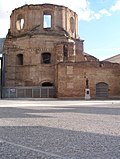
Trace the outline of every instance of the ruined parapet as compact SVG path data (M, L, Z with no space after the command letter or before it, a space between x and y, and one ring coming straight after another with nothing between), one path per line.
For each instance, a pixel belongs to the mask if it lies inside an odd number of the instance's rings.
M47 32L54 34L59 34L74 38L77 38L78 36L78 17L76 13L66 7L62 6L55 5L51 4L40 4L38 5L25 5L16 9L13 10L11 15L10 18L11 23L9 33L10 35L15 36L25 35L42 34L49 33Z

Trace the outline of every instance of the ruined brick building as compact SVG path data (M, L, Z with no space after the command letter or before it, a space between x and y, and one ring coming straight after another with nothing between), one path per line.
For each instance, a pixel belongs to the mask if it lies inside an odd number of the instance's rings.
M116 63L105 62L101 62L96 58L88 54L84 53L84 40L81 39L78 34L78 18L77 14L73 11L66 7L57 5L49 4L41 4L37 5L25 5L19 8L13 10L10 19L10 28L6 37L4 45L4 49L5 53L4 57L5 61L5 74L4 97L47 97L57 97L84 98L85 94L86 84L87 79L87 86L90 90L90 94L91 98L108 97L120 97L120 65Z

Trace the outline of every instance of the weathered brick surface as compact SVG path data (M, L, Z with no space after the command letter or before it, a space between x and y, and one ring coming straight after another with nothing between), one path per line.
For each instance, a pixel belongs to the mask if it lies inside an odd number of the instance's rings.
M84 97L84 95L86 84L86 79L89 78L89 84L91 95L94 99L96 92L96 83L103 82L109 85L109 96L120 96L120 65L107 62L101 62L97 59L88 54L84 54L84 40L78 39L78 18L76 13L67 8L67 7L49 4L43 4L41 5L26 5L21 7L14 10L13 11L10 18L11 22L10 29L5 41L4 47L5 49L5 86L9 87L22 86L40 86L44 82L50 82L54 84L56 88L57 96L60 97ZM44 28L43 25L44 14L51 14L51 28ZM47 52L51 54L51 64L42 64L42 53ZM23 54L23 64L19 66L16 62L16 58L18 54ZM24 19L24 23L23 28L19 29L22 26L16 27L20 19ZM68 47L67 48L67 52L64 51L64 46Z
M84 94L86 86L86 78L90 79L89 80L89 86L92 98L95 98L96 90L96 84L100 82L104 82L108 84L109 86L109 96L119 96L120 94L120 78L119 74L120 70L120 66L117 65L115 69L114 63L112 67L109 67L105 66L101 68L97 63L92 62L92 66L89 62L82 63L84 62L78 63L60 63L58 69L58 96L61 97L83 97L84 99ZM71 74L67 72L68 67L72 69ZM68 86L69 84L69 88ZM71 88L70 86L71 84Z

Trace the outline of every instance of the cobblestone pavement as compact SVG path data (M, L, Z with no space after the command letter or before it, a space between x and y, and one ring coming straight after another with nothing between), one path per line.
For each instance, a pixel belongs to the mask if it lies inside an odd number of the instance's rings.
M36 100L32 101L28 100L0 100L0 159L120 159L120 101L83 101L75 100L71 101L57 100L51 100L47 101L41 100Z

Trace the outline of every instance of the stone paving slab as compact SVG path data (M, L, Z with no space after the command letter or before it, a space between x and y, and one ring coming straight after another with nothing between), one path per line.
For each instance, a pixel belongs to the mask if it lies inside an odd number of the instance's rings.
M119 159L120 157L120 101L9 101L3 100L5 101L0 101L0 159Z

